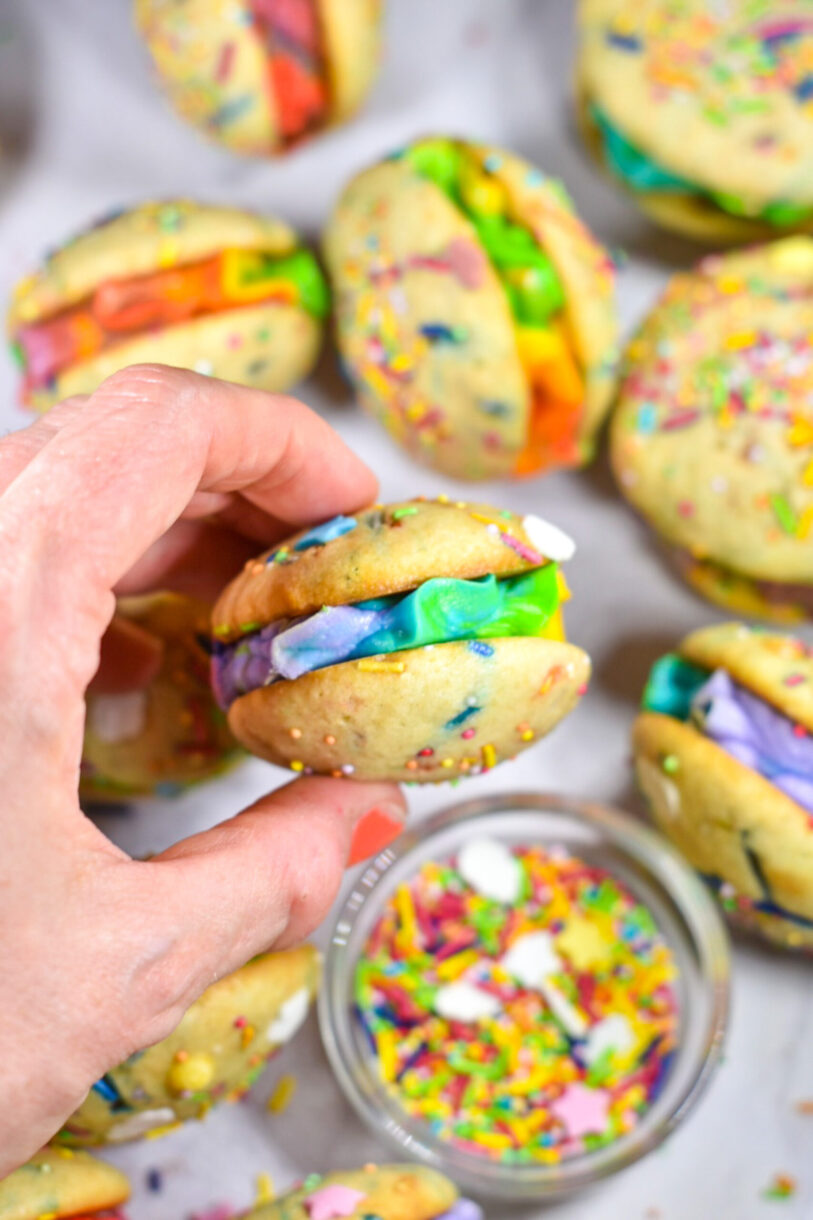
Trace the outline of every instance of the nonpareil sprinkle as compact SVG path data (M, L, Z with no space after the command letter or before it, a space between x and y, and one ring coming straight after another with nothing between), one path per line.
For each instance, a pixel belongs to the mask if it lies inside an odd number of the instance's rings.
M435 1135L465 1150L505 1163L553 1163L611 1143L635 1127L657 1097L667 1076L679 1033L675 962L650 913L616 878L559 848L517 847L488 843L478 852L474 841L466 845L466 861L428 862L411 881L400 884L370 935L355 975L356 1013L384 1083L409 1114L428 1123ZM489 882L492 857L497 848L517 870L513 901L498 901Z

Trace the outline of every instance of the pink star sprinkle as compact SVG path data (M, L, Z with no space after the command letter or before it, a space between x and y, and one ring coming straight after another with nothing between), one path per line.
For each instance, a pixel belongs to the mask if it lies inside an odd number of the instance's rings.
M563 1124L570 1138L578 1138L588 1134L602 1134L606 1128L610 1096L606 1090L589 1088L577 1083L568 1086L560 1097L551 1104L551 1110Z
M366 1197L364 1193L349 1187L338 1184L333 1184L325 1187L308 1196L305 1203L310 1220L340 1220L353 1215L359 1205Z

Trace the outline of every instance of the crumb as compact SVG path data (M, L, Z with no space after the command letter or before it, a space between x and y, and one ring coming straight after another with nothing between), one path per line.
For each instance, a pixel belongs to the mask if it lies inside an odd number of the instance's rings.
M762 1193L763 1198L771 1200L782 1200L793 1197L797 1188L797 1183L793 1177L785 1173L777 1172L774 1175L770 1184Z

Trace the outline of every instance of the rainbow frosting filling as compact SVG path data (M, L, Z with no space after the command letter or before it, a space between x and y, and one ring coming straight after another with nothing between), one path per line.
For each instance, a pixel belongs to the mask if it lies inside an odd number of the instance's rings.
M272 107L284 143L290 147L327 121L329 106L329 93L318 5L315 0L248 0L248 6L256 33L267 55L268 82Z
M231 309L271 302L297 307L322 320L329 311L329 291L314 254L302 247L280 257L257 250L230 248L207 259L135 276L101 282L88 297L42 320L18 327L12 338L12 352L24 373L23 400L29 402L38 391L54 389L58 375L68 368L137 335ZM167 205L167 225L172 220L173 206Z
M786 201L776 201L760 209L754 210L740 197L721 192L710 191L664 168L633 144L618 129L600 107L591 104L590 114L601 141L602 150L605 161L614 174L635 192L681 195L690 195L705 200L723 212L734 217L759 221L777 228L789 228L803 223L813 218L813 209L808 205L799 205Z
M507 189L497 176L499 157L487 158L482 162L462 143L446 138L430 138L411 145L395 156L406 161L419 175L437 185L472 224L506 294L516 330L518 353L532 391L532 409L525 450L518 460L517 473L534 473L551 462L570 465L581 460L578 432L584 400L584 380L569 339L565 322L566 292L555 265L530 229L516 218Z
M655 663L643 695L643 706L645 710L670 716L691 724L737 761L767 779L809 813L813 819L813 736L764 700L735 683L727 671L719 668L712 673L685 660L677 654L667 654ZM725 900L732 913L746 914L750 911L778 918L805 927L813 927L813 921L775 902L758 858L745 836L743 847L765 896L755 901L736 894L725 880L715 875L706 875L705 879Z
M813 736L764 700L736 683L724 669L718 669L711 673L688 662L675 654L668 654L655 663L643 696L643 708L689 722L745 766L757 771L813 815Z
M276 620L261 628L251 624L239 640L232 642L215 641L212 662L212 679L217 700L225 710L240 696L282 680L294 680L303 674L349 661L455 641L481 641L502 637L539 637L564 640L560 604L566 588L557 563L552 563L517 576L499 579L492 574L471 580L433 577L407 593L339 606L326 606L315 613L300 618Z

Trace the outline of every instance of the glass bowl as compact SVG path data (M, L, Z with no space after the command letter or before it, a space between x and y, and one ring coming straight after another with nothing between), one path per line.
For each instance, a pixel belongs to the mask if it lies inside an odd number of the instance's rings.
M339 914L332 933L319 1005L320 1028L327 1055L342 1090L366 1126L396 1152L437 1168L451 1176L464 1191L514 1201L550 1198L583 1188L625 1167L659 1145L682 1120L699 1097L719 1060L727 1022L729 995L729 941L718 908L702 882L665 839L618 810L552 795L522 793L468 801L454 806L407 832L360 873ZM426 1123L409 1115L379 1079L375 1060L354 1011L354 974L370 933L396 886L410 879L427 860L448 860L472 837L490 837L509 845L559 846L616 876L651 912L677 963L678 1043L663 1088L634 1129L610 1144L552 1164L505 1164L465 1150L436 1135Z

